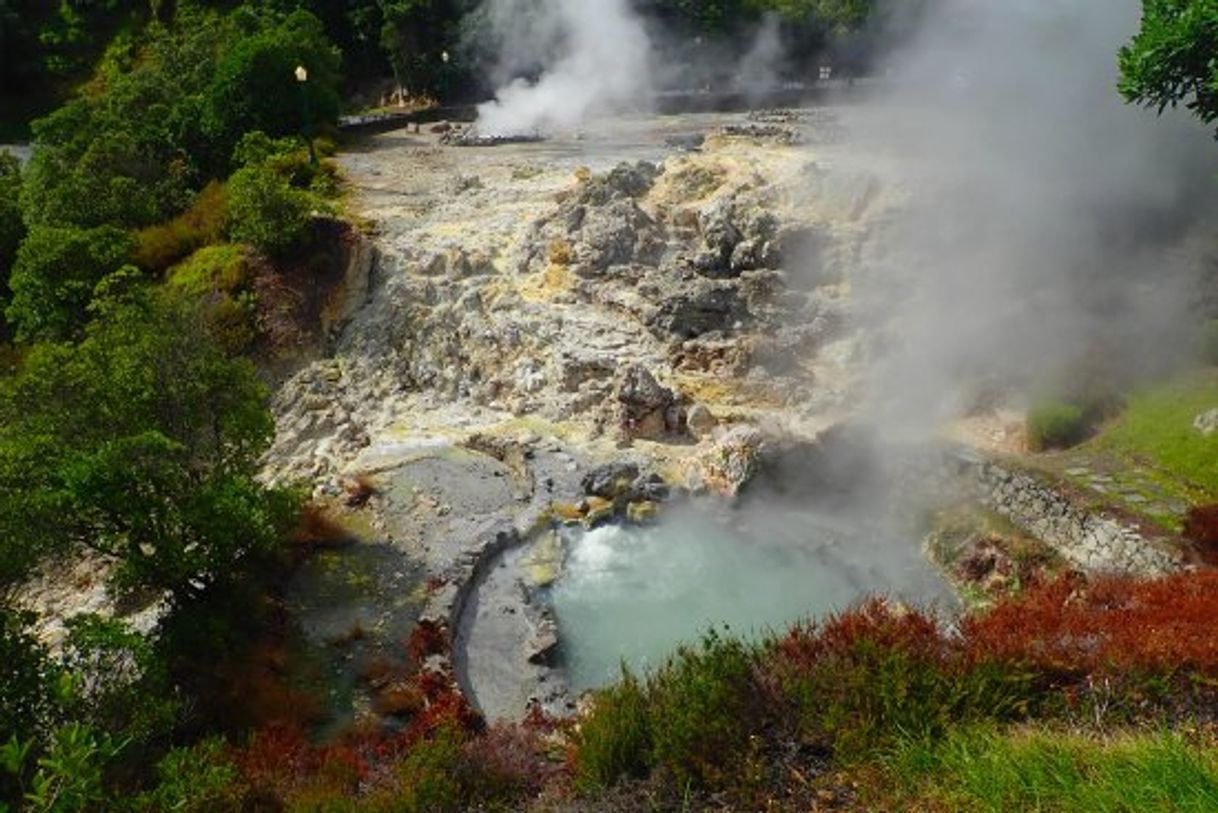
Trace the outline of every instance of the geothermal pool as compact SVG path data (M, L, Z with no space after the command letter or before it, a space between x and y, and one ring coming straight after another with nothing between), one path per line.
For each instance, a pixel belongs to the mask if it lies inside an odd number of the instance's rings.
M568 553L562 577L550 591L562 636L561 657L572 688L579 690L605 685L619 675L621 662L642 670L657 667L679 643L696 641L708 628L727 625L734 633L756 638L796 621L842 609L865 597L878 594L924 606L954 607L952 593L923 556L913 534L903 540L855 518L836 517L797 506L757 508L735 513L697 505L678 509L655 527L604 526L591 530L567 530L565 539Z

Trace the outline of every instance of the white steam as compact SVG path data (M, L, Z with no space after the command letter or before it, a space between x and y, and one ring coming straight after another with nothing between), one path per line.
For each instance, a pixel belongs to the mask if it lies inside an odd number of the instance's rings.
M515 77L499 88L494 100L478 108L478 130L487 135L505 135L575 128L590 117L645 105L650 95L652 45L641 19L631 11L628 0L490 0L486 11L501 53L499 74L516 77L523 69L541 70L535 81Z
M1204 128L1184 115L1157 116L1124 104L1116 91L1116 53L1138 27L1138 0L1064 0L1018 3L1008 0L944 0L908 53L893 61L888 74L894 90L870 109L860 133L905 170L911 204L886 237L887 255L862 274L854 292L867 316L887 328L874 386L882 424L922 431L965 408L981 378L1029 389L1085 375L1125 377L1156 372L1188 354L1189 306L1201 260L1198 235L1213 221L1218 150ZM1078 367L1086 358L1104 361L1092 370Z

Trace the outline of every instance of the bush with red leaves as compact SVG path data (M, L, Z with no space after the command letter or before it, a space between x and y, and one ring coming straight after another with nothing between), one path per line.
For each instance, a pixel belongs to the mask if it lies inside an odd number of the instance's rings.
M439 622L428 619L421 619L412 632L408 642L408 651L413 662L420 665L430 656L448 654L451 649L451 640L446 626Z
M1218 676L1218 638L1214 627L1218 614L1218 572L1194 572L1153 580L1110 578L1085 583L1078 579L1064 579L1034 588L1016 599L1001 603L986 614L964 619L960 627L969 657L1021 663L1046 672L1083 673L1132 670L1159 675L1188 671L1211 677Z

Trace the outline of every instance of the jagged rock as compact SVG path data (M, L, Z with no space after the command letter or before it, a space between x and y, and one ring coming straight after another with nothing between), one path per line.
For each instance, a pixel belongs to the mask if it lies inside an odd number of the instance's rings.
M714 331L728 332L750 322L750 314L736 287L709 283L681 290L662 303L658 311L649 324L653 331L688 339L692 339Z
M676 403L676 396L672 391L660 385L651 373L639 364L628 367L619 385L617 399L621 408L621 428L627 437L653 438L663 435L668 428L670 420L667 411Z
M691 482L724 496L736 496L760 471L766 436L758 429L746 426L733 429L703 454L693 459L689 473Z
M686 422L689 432L696 439L700 440L709 436L718 425L718 421L707 407L701 404L696 404L688 410Z
M705 207L698 213L698 226L706 248L695 261L695 266L705 273L712 274L721 273L726 274L730 272L730 259L742 236L735 222L735 200L730 197L721 197Z
M544 137L537 133L507 134L490 135L481 133L472 127L453 129L443 134L440 140L442 144L459 147L489 147L525 143L535 143L543 141Z
M534 664L541 665L550 663L559 645L559 638L557 624L549 613L544 613L537 621L532 635L526 644L526 653L528 662Z
M655 503L662 502L668 499L670 495L670 489L663 477L655 473L639 476L631 485L629 491L630 498L635 501L653 502Z
M631 523L638 524L645 524L653 522L659 517L659 505L653 501L644 500L630 504L627 509L627 518Z
M614 200L622 198L638 198L644 196L652 187L661 170L654 164L644 161L633 164L622 162L605 175L588 179L581 188L579 198L580 203L595 206L602 206Z
M655 225L633 200L614 200L605 206L587 209L581 221L575 250L579 269L583 275L596 275L602 273L611 266L627 264L635 260L638 247L645 241L646 233Z
M633 484L639 477L639 468L636 464L628 462L614 462L598 467L583 478L581 485L586 494L612 500L631 493Z

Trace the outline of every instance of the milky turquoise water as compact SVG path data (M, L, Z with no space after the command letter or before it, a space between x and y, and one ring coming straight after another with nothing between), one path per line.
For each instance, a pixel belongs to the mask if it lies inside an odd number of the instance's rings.
M845 608L866 596L879 593L916 603L950 605L950 591L922 556L915 534L904 540L883 535L863 518L836 518L791 506L756 509L740 514L724 514L705 507L693 506L678 510L658 526L642 528L613 526L567 532L568 555L563 576L551 592L562 635L562 657L574 689L601 686L618 676L622 660L637 669L655 668L681 642L694 641L711 626L728 625L734 632L756 637L795 621Z

